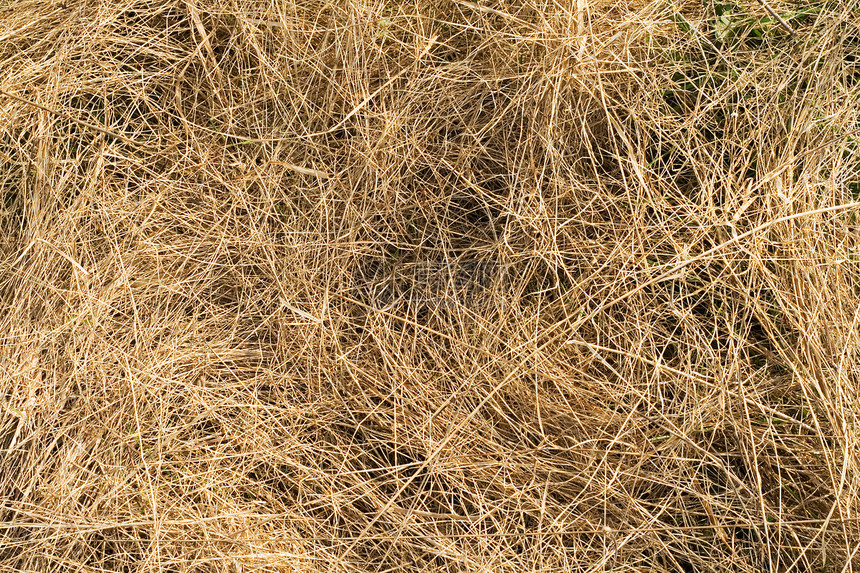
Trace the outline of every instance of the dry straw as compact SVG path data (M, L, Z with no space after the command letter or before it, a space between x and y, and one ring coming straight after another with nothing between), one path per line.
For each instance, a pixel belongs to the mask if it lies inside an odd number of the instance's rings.
M850 0L792 2L742 3L491 0L292 2L156 0L38 2L19 0L0 6L0 571L349 572L857 571L860 566L860 249L860 14Z

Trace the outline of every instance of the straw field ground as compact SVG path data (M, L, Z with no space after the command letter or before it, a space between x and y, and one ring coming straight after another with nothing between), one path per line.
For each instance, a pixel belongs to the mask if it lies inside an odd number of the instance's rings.
M0 572L387 572L856 572L860 564L860 13L853 0L617 0L6 0L0 3Z

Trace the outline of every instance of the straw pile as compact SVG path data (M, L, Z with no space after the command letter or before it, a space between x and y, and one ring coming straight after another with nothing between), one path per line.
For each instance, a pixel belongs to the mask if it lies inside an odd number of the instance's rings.
M770 3L794 35L759 4L513 0L349 0L345 2L217 0L10 0L0 13L0 571L323 572L858 571L860 512L860 15L851 0Z

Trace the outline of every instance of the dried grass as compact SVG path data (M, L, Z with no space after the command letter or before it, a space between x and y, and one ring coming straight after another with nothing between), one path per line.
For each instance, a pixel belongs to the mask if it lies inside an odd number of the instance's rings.
M860 223L860 15L849 0L818 2L803 16L786 0L768 2L797 32L793 39L752 0L732 9L691 2L544 2L540 0L303 2L70 0L6 2L0 9L0 565L0 571L554 571L857 571L860 566L860 425Z

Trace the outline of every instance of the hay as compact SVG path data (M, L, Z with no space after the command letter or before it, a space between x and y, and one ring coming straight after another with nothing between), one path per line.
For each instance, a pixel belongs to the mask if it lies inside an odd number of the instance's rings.
M860 222L860 15L848 0L813 3L800 11L782 0L767 3L797 32L792 38L756 1L737 5L489 0L301 2L7 1L0 13L0 571L535 571L857 571L860 533Z

